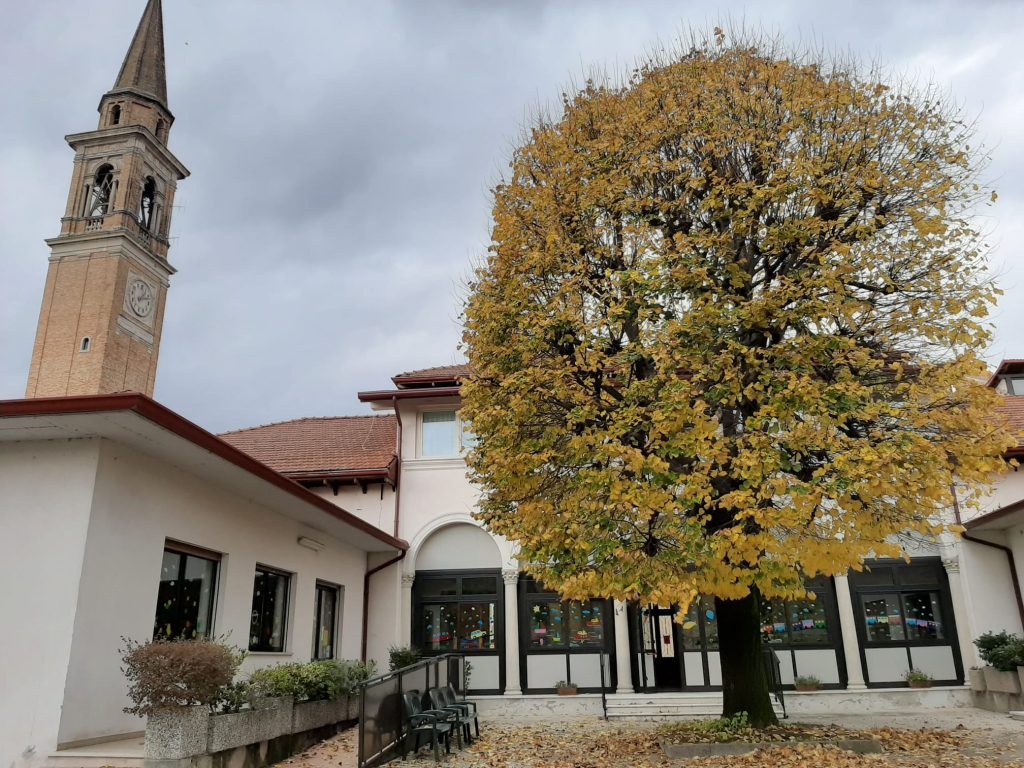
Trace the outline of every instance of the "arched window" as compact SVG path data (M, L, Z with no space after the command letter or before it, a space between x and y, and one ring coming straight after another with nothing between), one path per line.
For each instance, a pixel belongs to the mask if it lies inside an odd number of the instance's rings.
M163 141L165 137L166 122L162 119L158 119L156 126L156 135L158 140Z
M121 105L114 105L111 109L110 116L111 114L111 125L118 125L121 120Z
M151 176L147 176L145 180L140 203L139 218L139 222L144 229L151 231L155 225L156 203L156 184L155 179Z
M88 335L82 338L80 345L80 352L89 352L91 347L91 339Z
M105 215L109 212L112 201L114 182L113 169L111 165L104 163L96 172L90 190L90 198L87 210L87 217L100 217Z

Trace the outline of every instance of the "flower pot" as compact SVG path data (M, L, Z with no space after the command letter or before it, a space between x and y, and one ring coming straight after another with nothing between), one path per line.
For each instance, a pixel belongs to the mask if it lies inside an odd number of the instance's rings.
M795 684L795 690L799 692L813 692L819 690L819 685Z
M1019 694L1021 691L1021 681L1018 672L1015 670L1011 672L998 670L990 666L986 666L983 670L987 689L990 691L1011 694Z
M557 692L559 696L572 696L577 695L578 691L577 686L569 686L557 688Z
M970 669L968 672L969 682L971 690L975 692L985 692L987 688L984 673L982 669ZM1024 680L1024 675L1022 675L1022 680Z
M921 689L928 688L932 687L932 680L912 680L908 681L909 688Z

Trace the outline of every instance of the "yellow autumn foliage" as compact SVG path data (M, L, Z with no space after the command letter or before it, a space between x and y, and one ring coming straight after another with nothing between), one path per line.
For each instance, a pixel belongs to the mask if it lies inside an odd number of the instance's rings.
M993 417L996 395L984 386L985 368L977 356L990 339L985 317L996 298L972 215L991 192L977 181L984 157L968 149L971 128L935 93L888 85L853 68L786 56L771 42L717 38L673 58L643 64L625 83L593 82L565 98L560 116L538 120L512 159L510 175L494 190L492 245L470 288L464 342L475 377L463 385L464 411L480 441L470 457L472 477L485 494L478 515L491 530L518 542L526 568L570 597L600 596L686 605L697 593L739 600L754 587L769 597L803 593L803 578L857 569L868 556L901 556L897 535L908 531L932 537L946 529L952 481L978 485L999 468L1010 439Z

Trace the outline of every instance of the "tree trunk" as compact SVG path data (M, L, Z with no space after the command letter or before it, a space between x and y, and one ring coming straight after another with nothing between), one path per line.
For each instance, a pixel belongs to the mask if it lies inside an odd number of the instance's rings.
M753 589L750 595L740 600L723 600L716 597L716 607L718 615L719 645L723 684L723 717L731 717L741 712L746 712L752 726L761 727L778 724L768 691L768 679L761 645L759 593Z

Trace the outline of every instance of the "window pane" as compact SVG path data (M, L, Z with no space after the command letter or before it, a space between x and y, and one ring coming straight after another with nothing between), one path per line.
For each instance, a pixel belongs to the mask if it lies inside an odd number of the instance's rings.
M788 642L788 630L786 618L786 609L784 601L775 598L771 599L762 599L761 607L762 623L762 640L770 644L784 644Z
M914 586L929 585L938 585L939 581L938 572L937 568L930 566L915 566L911 565L898 569L899 580L902 585Z
M216 580L216 561L171 550L164 550L154 626L154 637L162 637L166 639L192 639L208 636L212 629L212 617Z
M942 624L942 618L939 603L939 593L927 591L903 593L904 603L906 611L906 634L910 640L926 640L943 639L945 636Z
M871 571L855 572L851 572L849 576L852 583L858 586L891 586L895 584L893 573L893 569L889 567L875 567Z
M566 644L563 629L562 608L560 602L539 602L532 605L530 609L530 645L535 648L550 647L562 647Z
M461 442L463 450L468 450L474 448L477 444L477 436L471 431L471 426L468 422L464 421L462 423L462 435Z
M495 603L464 603L459 606L458 637L458 650L462 651L471 650L493 650L495 646Z
M455 641L458 616L458 605L453 603L422 605L420 620L425 651L449 651L455 649Z
M865 595L861 597L865 624L866 637L869 642L882 642L901 641L905 639L902 613L900 606L900 598L898 594L888 595Z
M317 586L316 649L315 658L320 659L329 659L334 658L334 642L337 600L337 590L333 588L324 586Z
M484 577L464 577L462 580L462 595L496 595L498 592L498 581L497 577L489 576Z
M568 627L567 631L570 647L601 647L604 643L603 604L591 600L582 603L574 602L565 604L563 609L568 615Z
M288 575L257 569L254 579L254 588L250 632L249 649L253 651L278 652L284 651L289 581Z
M717 617L714 598L706 597L702 597L701 602L702 617L704 628L705 638L708 649L717 649L719 644Z
M427 411L422 414L422 446L421 455L425 457L454 456L458 455L457 436L457 423L455 411Z
M807 599L791 601L786 601L790 634L790 642L795 645L827 645L829 641L826 612L823 603L816 595L815 599Z
M702 641L700 631L700 611L702 610L700 600L696 599L691 605L682 623L682 642L684 650L700 650L702 647Z
M419 585L420 589L420 594L424 596L456 596L458 583L456 577L449 577L447 578L423 578Z

